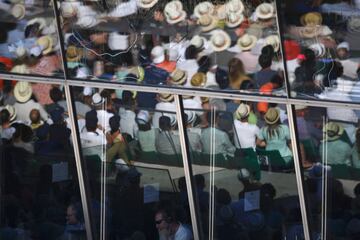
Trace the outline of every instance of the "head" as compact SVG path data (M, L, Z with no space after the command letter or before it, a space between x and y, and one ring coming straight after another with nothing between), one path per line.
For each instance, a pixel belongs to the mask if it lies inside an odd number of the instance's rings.
M81 204L72 204L68 206L66 213L66 220L68 225L73 225L78 224L82 222L82 213L83 215Z
M41 118L40 113L38 109L32 109L30 113L30 117L31 123L36 124L40 122Z
M109 123L111 131L111 133L115 133L115 132L119 131L120 125L120 117L117 115L114 116L109 119Z
M209 56L202 56L198 61L199 68L198 72L200 72L204 73L208 72L211 66L211 60Z
M0 114L0 118L1 122L2 125L10 123L10 114L8 110L6 109L2 109L4 110L1 110Z
M194 45L190 45L185 51L185 58L188 60L192 59L196 59L198 54L198 50L197 49Z
M268 55L262 54L259 57L258 62L259 60L259 65L260 65L262 69L270 68L270 67L272 63L272 57Z
M244 65L242 61L240 59L236 58L232 58L229 62L228 64L229 80L232 81L236 80L236 79L242 75L246 74L244 69Z
M263 47L261 51L261 55L265 55L271 58L271 60L274 56L274 49L272 45L267 45Z
M284 80L279 74L277 74L273 76L270 80L270 81L273 85L275 89L277 88L281 88L283 86Z
M171 216L169 214L167 210L161 209L162 210L158 210L155 215L155 222L156 228L160 231L168 230L170 227L170 225L173 220Z
M161 116L159 119L159 128L164 131L167 131L171 130L171 121L170 117L166 116Z
M51 89L50 92L50 96L51 100L55 103L61 100L62 100L63 96L62 91L57 87L55 87Z
M92 111L87 112L85 116L85 124L87 131L91 131L94 132L96 131L98 122L97 113L95 110L90 110Z

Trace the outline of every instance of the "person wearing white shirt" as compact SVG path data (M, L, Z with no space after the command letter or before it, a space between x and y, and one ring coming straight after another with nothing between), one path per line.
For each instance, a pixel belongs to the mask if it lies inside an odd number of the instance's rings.
M174 101L173 103L174 97L174 96L170 94L159 94L158 97L159 103L156 104L155 108L155 112L152 118L152 124L154 128L159 128L159 118L164 115L170 116L171 115L175 115L176 111L176 107ZM172 111L175 114L171 114Z
M98 131L97 130L98 121L96 112L97 111L93 110L86 114L85 118L86 124L85 122L86 131L80 133L81 144L83 149L84 155L98 155L101 157L103 153L102 150L102 146L106 146L106 139L103 133L104 132Z
M187 80L184 86L189 87L191 86L191 79L194 74L198 72L199 66L196 59L197 59L198 52L195 46L191 45L186 49L185 54L186 61L178 62L177 64L177 68L179 68L179 69L187 72Z

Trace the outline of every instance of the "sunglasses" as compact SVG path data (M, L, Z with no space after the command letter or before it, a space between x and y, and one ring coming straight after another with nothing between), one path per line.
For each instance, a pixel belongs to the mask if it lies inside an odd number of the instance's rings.
M155 222L156 225L161 224L164 219L161 219L156 221Z

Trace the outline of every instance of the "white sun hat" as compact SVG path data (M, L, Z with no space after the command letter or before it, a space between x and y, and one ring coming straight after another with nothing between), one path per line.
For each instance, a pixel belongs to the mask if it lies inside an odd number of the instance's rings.
M36 17L38 18L34 18L28 21L26 25L27 26L37 23L39 24L39 29L42 30L47 26L47 24L46 19L41 17Z
M15 4L11 9L11 14L18 20L20 20L24 18L25 17L26 9L25 11L25 6L22 4Z
M230 37L225 31L221 30L214 30L210 39L210 41L211 45L214 51L217 52L223 51L230 47L231 43L231 41Z
M211 2L207 1L203 1L205 2L201 2L195 6L194 11L194 15L198 18L199 18L204 15L209 15L213 14L214 10L214 6Z
M77 13L78 8L81 6L81 2L79 1L63 1L62 3L61 1L60 8L62 16L67 18L68 17L72 17L76 15Z
M42 53L45 55L49 53L53 50L53 39L49 36L44 36L40 37L37 41L37 43L42 49Z
M157 64L164 62L165 58L165 51L163 47L159 46L155 46L151 51L151 55L154 63Z
M234 28L240 25L244 20L244 15L240 12L229 12L228 14L227 12L226 22L225 22L227 27L232 28Z
M201 17L198 21L198 25L200 25L202 29L202 32L208 32L216 28L217 26L217 19L215 17L208 15L203 15L205 16L201 16Z
M259 5L258 5L255 11L255 13L258 19L266 20L274 17L275 16L275 12L273 4L267 3L263 3Z
M205 38L198 35L195 35L191 40L190 42L192 46L193 45L198 49L203 49L205 45L207 40Z
M138 2L138 6L141 8L148 9L152 8L158 1L159 0L139 0Z
M175 24L183 21L186 17L186 13L183 9L182 3L179 1L170 1L165 7L164 11L166 19L166 21L170 24Z
M244 10L244 5L241 0L229 0L231 1L227 2L225 6L226 12L227 13L233 12L234 13L242 13Z
M241 50L246 51L251 49L256 45L257 39L255 36L247 34L245 34L240 38L238 39L237 43Z
M19 102L23 103L28 101L31 98L32 94L32 88L29 82L23 82L21 81L16 84L14 88L14 93L15 99Z
M309 46L309 48L314 51L314 52L316 56L316 57L320 58L324 56L326 52L326 49L324 44L320 43L315 43Z
M267 45L271 45L276 53L277 52L278 52L280 48L280 40L278 35L271 35L267 37L266 37L265 41Z
M111 50L127 50L129 47L129 35L124 35L120 34L117 32L113 32L109 34L108 41L108 45Z

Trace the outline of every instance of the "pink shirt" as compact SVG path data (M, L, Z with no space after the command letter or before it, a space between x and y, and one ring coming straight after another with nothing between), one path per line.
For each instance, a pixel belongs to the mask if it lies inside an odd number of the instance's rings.
M254 73L257 71L258 60L259 56L253 54L249 51L245 51L235 55L235 57L239 59L243 62L245 71L249 74Z

